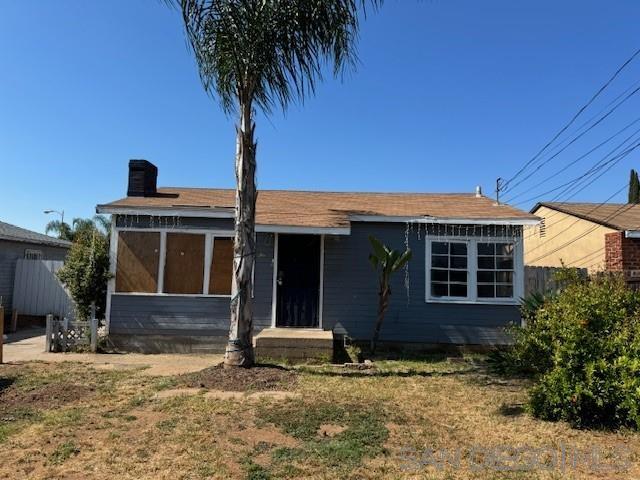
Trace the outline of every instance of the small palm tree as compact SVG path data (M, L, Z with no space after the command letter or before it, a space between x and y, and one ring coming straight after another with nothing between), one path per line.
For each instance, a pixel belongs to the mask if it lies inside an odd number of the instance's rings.
M236 176L236 201L231 313L229 339L225 356L225 365L248 366L253 365L252 329L253 311L251 295L252 272L255 252L256 154L254 106L269 114L275 106L285 109L291 103L313 93L326 65L332 66L334 75L342 73L346 67L355 65L355 46L359 30L358 13L368 3L377 7L383 0L166 0L180 6L189 42L194 52L205 91L217 96L225 112L238 114L235 168Z
M403 252L389 248L378 239L373 236L369 236L373 251L369 256L369 260L373 267L379 273L379 288L378 292L379 298L377 319L370 345L371 353L374 354L376 349L385 314L389 304L389 298L391 294L390 279L392 274L403 268L412 257L412 253L409 248Z

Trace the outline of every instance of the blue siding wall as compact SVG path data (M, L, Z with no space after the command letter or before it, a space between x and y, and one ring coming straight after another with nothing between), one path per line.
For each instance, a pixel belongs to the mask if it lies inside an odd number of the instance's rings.
M113 294L111 298L110 325L109 334L151 335L190 335L205 336L228 335L230 311L230 299L226 297L192 297L165 295L125 295ZM271 325L271 314L272 282L273 268L272 264L273 254L273 234L257 234L257 253L255 269L254 304L254 318L255 332Z
M520 320L518 307L511 305L491 305L436 303L425 303L425 242L423 230L419 239L416 230L409 234L409 245L413 252L413 257L409 264L409 293L407 294L404 271L397 272L392 280L392 295L381 333L382 340L397 342L476 344L500 343L506 340L502 327ZM356 339L364 340L371 338L377 311L377 277L368 260L370 249L368 236L372 234L393 248L404 249L406 228L405 224L379 223L352 223L351 236L325 236L324 300L323 327Z
M518 307L514 305L494 305L431 303L425 303L425 249L424 228L419 239L414 229L408 237L413 256L409 266L409 292L404 288L405 274L399 271L393 279L391 302L381 334L382 340L400 342L474 344L502 343L507 340L502 327L520 320ZM368 261L370 247L368 236L372 234L396 249L404 248L406 226L402 224L384 223L361 223L353 222L350 236L325 236L323 327L359 340L370 339L374 325L377 305L377 278ZM113 294L111 305L110 333L130 335L226 335L229 322L229 298L198 297L123 295ZM257 236L257 250L254 293L255 331L271 326L274 234L260 232ZM176 228L194 228L233 229L232 221L225 219L194 219L182 218ZM134 227L173 225L173 220L129 217L118 219L118 225ZM463 229L460 233L472 233Z

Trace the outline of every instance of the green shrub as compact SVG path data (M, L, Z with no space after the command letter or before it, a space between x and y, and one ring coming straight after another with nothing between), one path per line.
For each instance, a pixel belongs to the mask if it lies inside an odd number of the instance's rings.
M77 231L64 266L56 273L60 279L70 291L75 303L79 319L86 319L90 316L91 304L96 303L96 316L103 319L105 310L107 284L110 277L109 266L109 239L107 234L94 227Z
M562 292L547 300L537 309L532 321L522 328L514 329L515 344L510 354L516 363L515 368L528 369L537 379L530 393L529 409L537 417L549 420L565 420L577 427L640 427L640 293L630 290L619 277L602 277L589 281L579 281L566 285Z

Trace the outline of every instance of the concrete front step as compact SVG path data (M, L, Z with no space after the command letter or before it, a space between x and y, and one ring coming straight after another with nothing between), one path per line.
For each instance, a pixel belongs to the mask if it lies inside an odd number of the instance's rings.
M325 331L317 329L282 328L266 328L254 337L254 342L255 352L257 357L263 357L294 360L315 359L324 359L331 360L333 353L333 333L330 331Z

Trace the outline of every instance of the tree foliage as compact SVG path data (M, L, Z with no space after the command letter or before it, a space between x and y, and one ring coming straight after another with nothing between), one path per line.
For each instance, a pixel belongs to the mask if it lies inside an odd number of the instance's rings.
M391 294L390 280L393 273L397 272L405 266L412 257L412 253L409 248L403 252L390 248L374 236L368 236L372 247L372 252L369 256L369 260L372 266L378 273L378 280L379 286L378 293L379 297L378 314L370 346L372 355L375 352L380 332L389 303L389 298Z
M262 0L175 0L181 9L189 41L195 54L204 88L217 96L226 112L232 112L245 102L254 103L268 114L276 105L284 109L293 101L302 100L309 94L313 94L317 84L323 77L323 68L327 65L331 66L335 75L343 73L346 67L356 66L356 42L359 30L359 12L368 4L376 6L383 2L379 0Z
M96 228L103 233L107 234L110 230L110 224L108 219L101 215L96 215L92 218L74 218L71 225L65 222L58 220L48 222L45 228L45 232L47 233L53 232L57 234L58 238L74 242L73 241L80 232L89 231Z
M631 169L630 174L630 178L628 190L628 204L640 204L640 181L637 172L633 169Z
M507 357L512 363L513 370L533 375L535 383L530 393L529 408L534 415L547 420L565 420L578 427L640 427L640 293L629 289L620 277L605 276L590 280L579 280L569 285L537 307L534 314L525 327L514 329L515 343Z
M84 319L89 318L92 303L96 304L96 314L98 318L104 318L106 299L107 284L110 277L109 268L109 233L102 228L109 224L99 220L101 227L97 226L96 221L92 219L74 219L74 240L64 265L58 272L58 276L69 291L76 305L76 312L79 318Z

